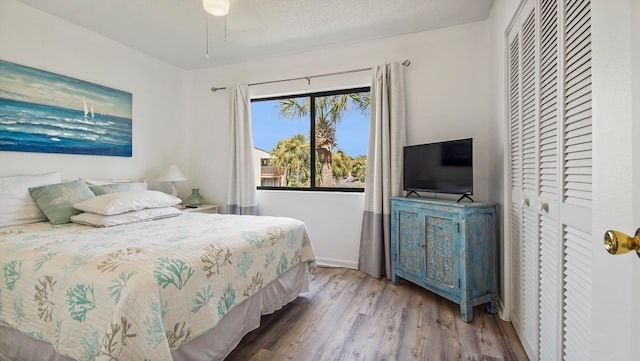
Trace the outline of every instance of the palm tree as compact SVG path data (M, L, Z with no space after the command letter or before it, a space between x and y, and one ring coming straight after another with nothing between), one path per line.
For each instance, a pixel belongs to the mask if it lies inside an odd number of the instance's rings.
M271 152L271 165L280 167L283 171L285 186L308 186L310 179L309 161L310 161L309 143L304 135L298 134L296 135L279 141Z
M364 183L365 182L366 168L366 156L360 155L353 159L352 175L354 176L355 180L357 180Z
M353 159L342 150L338 149L339 150L332 155L332 171L335 179L347 178L351 174L353 165Z
M366 93L353 93L319 97L315 97L315 148L318 160L321 166L321 186L330 187L335 185L332 166L332 156L333 148L337 145L336 132L336 127L341 120L344 113L351 105L360 113L365 114L369 112L370 96L368 92ZM299 100L296 98L289 98L280 101L279 110L281 116L294 119L308 116L310 107L310 97L306 97Z

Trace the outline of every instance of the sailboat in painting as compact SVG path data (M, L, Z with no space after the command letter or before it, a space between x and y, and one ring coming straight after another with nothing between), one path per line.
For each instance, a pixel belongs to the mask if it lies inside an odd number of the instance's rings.
M94 119L95 117L93 103L90 104L90 107L88 106L86 101L86 97L83 97L83 101L84 117L85 120L89 118Z
M83 103L84 115L84 119L86 120L88 116L88 107L86 102L86 98L84 96L83 98Z

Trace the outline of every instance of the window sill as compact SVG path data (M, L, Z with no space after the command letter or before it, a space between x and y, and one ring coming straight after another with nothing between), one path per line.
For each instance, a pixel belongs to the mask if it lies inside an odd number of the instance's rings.
M364 193L365 188L338 188L334 187L330 188L316 187L313 188L309 187L277 187L259 186L255 188L258 190L293 191L318 192L334 192L357 193Z

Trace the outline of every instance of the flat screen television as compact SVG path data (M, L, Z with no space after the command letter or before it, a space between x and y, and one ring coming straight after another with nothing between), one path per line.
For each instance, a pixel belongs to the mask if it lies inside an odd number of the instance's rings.
M408 194L420 192L426 192L456 194L462 195L461 199L473 194L473 138L463 139L407 146L403 150L403 188Z

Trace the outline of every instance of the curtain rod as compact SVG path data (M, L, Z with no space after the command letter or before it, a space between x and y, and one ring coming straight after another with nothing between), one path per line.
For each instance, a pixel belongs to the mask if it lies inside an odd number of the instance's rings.
M314 75L302 77L284 79L268 81L247 84L250 86L261 85L266 84L284 82L290 81L301 80L307 80L309 85L312 78L317 78L331 76L346 74L371 70L373 68L369 67L367 68L363 68L351 70L321 74ZM215 92L219 90L224 90L228 87L218 87L213 86L211 89L212 92ZM407 67L412 63L408 59L402 62L403 66Z

